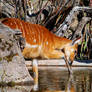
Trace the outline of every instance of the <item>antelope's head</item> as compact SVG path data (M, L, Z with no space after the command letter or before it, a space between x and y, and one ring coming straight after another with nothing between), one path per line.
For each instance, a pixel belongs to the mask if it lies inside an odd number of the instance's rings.
M81 38L79 38L77 39L72 41L72 44L71 42L70 46L65 47L64 51L67 59L70 65L71 65L74 60L75 57L77 53L78 47L79 42L80 44Z

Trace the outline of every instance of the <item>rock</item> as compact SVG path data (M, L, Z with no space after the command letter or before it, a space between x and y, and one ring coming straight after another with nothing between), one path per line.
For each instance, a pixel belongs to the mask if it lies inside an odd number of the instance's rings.
M23 39L21 35L21 32L17 30L18 31L14 30L13 30L4 25L0 23L0 82L8 83L11 82L23 84L23 83L27 83L28 82L33 83L33 78L31 77L25 64L25 61L21 53L20 47L22 49L23 49L25 44L24 45L25 41L23 41Z

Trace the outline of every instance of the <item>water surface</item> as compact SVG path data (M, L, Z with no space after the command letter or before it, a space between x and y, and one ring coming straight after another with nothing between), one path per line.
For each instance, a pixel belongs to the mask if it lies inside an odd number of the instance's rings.
M44 69L42 68L40 69L39 70L39 90L37 91L36 92L92 92L92 69L90 68L79 68L73 69L74 74L71 76L70 77L66 69L58 68L46 68L48 69L44 68ZM0 92L34 92L36 91L33 91L33 85L29 85L27 86L23 86L7 87L2 87L0 88ZM32 74L31 71L30 73Z

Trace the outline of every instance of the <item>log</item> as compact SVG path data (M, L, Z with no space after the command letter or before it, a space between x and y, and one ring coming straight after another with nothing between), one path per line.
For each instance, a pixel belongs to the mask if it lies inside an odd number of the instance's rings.
M50 60L38 60L38 64L39 68L42 67L47 67L45 68L52 67L66 67L66 64L64 59L52 59ZM72 67L92 67L92 60L75 60L73 63ZM26 60L25 63L26 65L29 70L32 69L32 61L30 60Z
M79 37L82 37L82 31L84 27L91 19L90 17L83 17L81 21L80 21L78 26L74 34L72 39L76 39L76 38L79 34Z
M64 34L67 30L68 29L70 28L70 24L71 24L73 17L74 19L74 14L79 11L83 11L87 13L92 13L92 8L88 7L84 7L77 6L73 7L73 8L70 12L68 16L66 17L65 21L61 24L57 30L57 32L55 34L58 36L64 36Z

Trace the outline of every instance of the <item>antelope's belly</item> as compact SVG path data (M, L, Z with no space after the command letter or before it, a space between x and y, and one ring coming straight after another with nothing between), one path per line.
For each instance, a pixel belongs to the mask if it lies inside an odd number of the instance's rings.
M22 53L24 57L29 59L30 58L36 58L40 56L40 45L33 45L26 43L26 45Z

